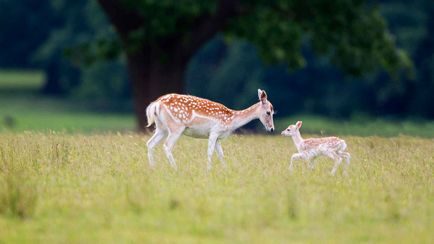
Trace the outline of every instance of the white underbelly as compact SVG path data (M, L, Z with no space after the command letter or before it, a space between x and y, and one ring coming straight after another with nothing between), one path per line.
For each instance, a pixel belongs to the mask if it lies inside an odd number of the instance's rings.
M183 133L185 135L197 138L208 138L211 130L211 128L209 125L205 124L201 125L186 127Z

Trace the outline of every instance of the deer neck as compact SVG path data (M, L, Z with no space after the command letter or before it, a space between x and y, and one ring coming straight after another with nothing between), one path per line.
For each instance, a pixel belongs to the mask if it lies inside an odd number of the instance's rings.
M296 131L296 132L293 136L292 134L292 139L298 151L300 150L301 143L303 142L303 138L301 136L300 131Z
M237 111L234 111L234 117L230 126L231 127L233 131L234 130L246 124L255 119L259 119L259 114L260 102L253 105L246 109Z

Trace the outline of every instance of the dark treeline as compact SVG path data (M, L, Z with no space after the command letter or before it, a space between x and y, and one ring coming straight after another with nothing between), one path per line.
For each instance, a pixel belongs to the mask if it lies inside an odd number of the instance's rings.
M280 116L297 113L315 113L330 116L344 118L360 115L434 118L434 103L430 101L434 90L434 21L432 1L424 0L410 2L402 0L379 1L381 13L387 19L389 28L396 40L397 45L405 50L412 59L414 67L412 71L391 77L385 72L370 73L357 77L346 75L333 65L333 60L316 56L310 49L307 41L302 43L302 49L306 62L304 68L289 71L285 63L270 65L262 61L255 46L244 40L228 40L222 35L218 35L202 47L190 61L185 76L186 85L185 92L219 101L230 107L243 108L255 101L256 88L266 89ZM46 74L46 84L41 92L77 99L88 99L107 109L131 110L131 95L124 55L117 55L120 44L113 29L97 2L84 0L72 1L60 0L56 1L6 0L0 2L0 27L1 35L0 68L23 68L42 69Z

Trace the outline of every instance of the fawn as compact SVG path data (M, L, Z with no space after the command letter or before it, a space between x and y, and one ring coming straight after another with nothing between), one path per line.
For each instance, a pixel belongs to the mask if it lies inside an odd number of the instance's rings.
M335 162L334 166L331 171L331 175L335 175L337 169L341 163L344 158L346 162L346 166L344 168L344 174L347 175L347 169L350 163L350 154L346 150L347 146L345 141L341 139L336 137L314 138L304 139L302 138L299 130L302 125L302 121L298 121L295 125L289 125L281 134L284 136L291 136L296 147L298 151L292 155L290 163L289 170L293 170L293 160L303 159L308 161L308 165L310 169L314 169L314 161L316 157L321 156L325 156L331 158Z

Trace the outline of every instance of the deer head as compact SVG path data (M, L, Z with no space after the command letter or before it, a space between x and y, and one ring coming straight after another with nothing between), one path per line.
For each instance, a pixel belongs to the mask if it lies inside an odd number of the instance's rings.
M271 103L268 101L266 92L264 90L258 89L258 97L260 101L259 112L259 119L266 129L268 131L274 131L274 123L273 121L274 109Z
M302 125L302 121L298 121L295 125L289 125L284 131L283 130L281 134L284 136L292 136L297 135L297 133L301 127Z

